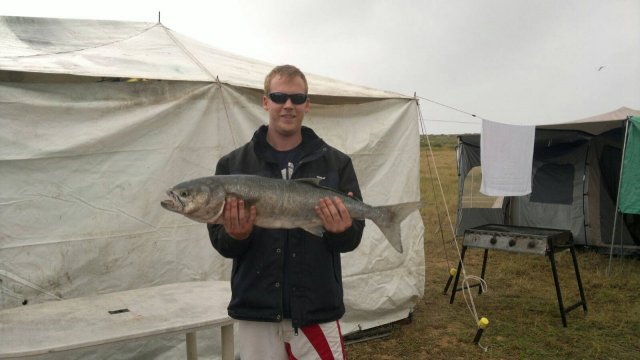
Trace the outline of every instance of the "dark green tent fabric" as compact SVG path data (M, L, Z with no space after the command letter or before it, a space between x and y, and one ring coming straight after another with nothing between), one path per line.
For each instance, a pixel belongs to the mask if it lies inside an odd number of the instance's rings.
M619 208L622 213L640 214L640 117L630 117L627 131L628 135L625 151L622 169L622 177L621 182Z

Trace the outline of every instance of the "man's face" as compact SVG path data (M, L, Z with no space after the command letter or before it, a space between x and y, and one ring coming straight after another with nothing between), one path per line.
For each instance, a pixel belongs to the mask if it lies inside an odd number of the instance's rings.
M310 109L310 102L308 98L303 104L297 105L292 103L291 99L287 99L284 104L278 104L272 101L268 96L263 96L263 108L269 112L269 130L277 132L280 136L291 136L300 132L304 116ZM274 93L278 92L288 94L305 94L305 84L301 77L295 77L290 79L280 76L276 76L271 80L270 87L270 92Z

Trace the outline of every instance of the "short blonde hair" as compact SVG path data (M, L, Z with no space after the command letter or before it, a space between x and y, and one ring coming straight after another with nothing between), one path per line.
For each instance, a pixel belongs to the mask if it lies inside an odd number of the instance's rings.
M272 79L276 76L281 76L287 79L292 79L296 77L300 77L303 81L305 86L305 94L309 93L308 92L308 84L306 78L304 74L301 70L296 67L292 65L280 65L271 70L271 72L265 77L264 88L265 95L268 95L270 92L270 84Z

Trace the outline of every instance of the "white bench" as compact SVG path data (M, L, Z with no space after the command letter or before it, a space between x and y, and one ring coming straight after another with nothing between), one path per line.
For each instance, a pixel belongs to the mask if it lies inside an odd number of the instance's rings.
M196 282L177 283L87 297L23 306L0 311L0 358L16 358L82 349L118 342L130 341L162 335L181 333L186 333L187 356L188 360L197 359L196 331L208 328L221 327L222 360L230 360L234 358L233 320L227 314L227 306L231 295L229 281L200 281Z

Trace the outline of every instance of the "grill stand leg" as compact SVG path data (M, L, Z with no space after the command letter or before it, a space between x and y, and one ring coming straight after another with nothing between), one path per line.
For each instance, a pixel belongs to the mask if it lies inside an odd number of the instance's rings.
M483 263L481 273L480 279L484 280L486 270L486 266L488 254L488 249L486 249L484 250L483 259ZM482 293L482 286L480 283L478 294L481 295Z
M553 248L549 252L549 258L551 265L552 272L555 286L558 302L559 307L561 315L562 322L564 327L567 327L566 315L565 310L563 303L557 271L555 257Z
M570 249L571 254L575 272L579 290L581 300L581 304L583 308L584 313L586 314L587 312L587 307L586 300L579 270L575 248L572 246Z
M446 295L449 288L454 277L455 276L450 274L449 278L448 278L447 282L443 291L443 295Z
M467 247L463 246L461 253L460 260L457 269L453 285L452 292L450 300L450 304L453 304L455 297L456 292L463 290L464 285L458 288L459 279ZM488 254L488 249L484 249L483 262L481 274L481 279L484 280L486 270L486 266ZM482 285L479 283L469 286L467 284L467 288L469 288L477 286L479 289L478 295L482 294ZM444 290L444 294L446 294L450 284L452 277L450 276Z
M575 249L575 248L572 244L569 248L571 255L580 295L580 301L577 303L565 308L562 297L558 278L554 252L554 247L549 253L549 257L552 269L553 276L556 289L557 298L562 320L563 326L567 328L566 314L580 306L581 306L586 315L587 309L586 300L579 270Z
M452 290L452 292L450 300L450 304L453 304L455 297L456 292L458 291L457 288L461 271L462 265L467 247L463 246L461 251L460 260L458 265Z

